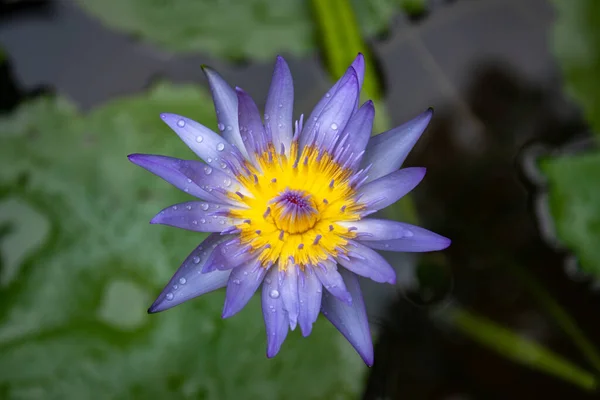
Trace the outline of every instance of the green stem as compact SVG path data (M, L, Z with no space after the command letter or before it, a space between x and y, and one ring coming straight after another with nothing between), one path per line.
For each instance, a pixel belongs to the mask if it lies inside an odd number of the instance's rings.
M523 337L489 320L471 313L463 309L457 307L450 310L445 309L443 318L449 321L464 334L482 345L515 362L547 373L580 387L585 390L592 391L597 388L597 382L595 376L584 370L539 344Z

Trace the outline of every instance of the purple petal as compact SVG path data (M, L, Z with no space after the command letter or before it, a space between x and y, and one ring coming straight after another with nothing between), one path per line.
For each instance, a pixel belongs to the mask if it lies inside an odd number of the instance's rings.
M352 297L346 288L342 277L338 271L337 264L329 260L323 260L318 266L314 266L313 270L324 287L333 295L340 300L348 304L352 304Z
M293 129L292 122L293 113L294 93L293 82L291 73L287 64L283 57L278 56L275 66L272 81L267 98L265 109L265 125L269 124L275 149L279 152L283 144L288 155L292 138Z
M207 77L215 106L218 123L218 128L222 133L223 137L230 143L235 145L245 157L249 157L240 134L238 120L238 109L237 96L235 92L217 72L206 66L202 68Z
M406 168L395 171L378 179L372 181L360 188L357 193L360 203L365 204L367 208L367 211L378 210L382 209L394 203L415 188L421 182L427 169L416 167L411 168Z
M364 74L364 58L360 52L352 64L346 71L345 73L331 88L321 99L316 105L311 113L309 118L305 120L305 123L301 134L301 138L310 136L314 129L317 119L321 114L331 99L332 95L336 93L342 83L346 82L351 75L357 76L357 83L361 86Z
M394 270L384 258L375 251L359 243L352 241L348 241L351 249L347 255L349 259L340 258L338 261L342 266L358 275L371 279L376 282L395 284L396 280L396 274Z
M357 57L355 59L352 63L351 66L356 72L358 79L359 87L359 91L361 90L363 83L364 79L365 67L365 62L364 57L362 53L358 53Z
M198 232L220 232L233 225L237 224L239 221L223 215L230 210L230 206L214 203L193 201L178 204L165 208L154 217L150 222L152 224L161 224Z
M239 106L239 123L242 134L242 139L246 144L249 155L249 159L254 162L257 154L261 153L267 150L267 144L268 142L259 111L253 99L244 91L240 88L236 88Z
M298 322L299 308L298 281L298 276L299 270L295 265L290 263L286 268L285 272L281 272L283 278L280 283L281 293L284 308L288 314L290 330L294 330Z
M313 271L313 267L307 266L304 271L300 272L298 285L299 307L299 323L303 336L307 337L311 333L313 324L317 319L321 305L322 293L322 284Z
M344 164L350 159L360 160L361 154L365 149L371 136L373 122L375 111L372 101L367 101L350 119L341 136L334 154L339 163ZM355 168L356 161L351 163L350 168Z
M342 334L352 345L368 366L373 366L374 358L373 346L365 307L357 276L348 271L340 270L353 299L352 306L342 302L328 293L324 293L322 304L322 313Z
M216 269L221 270L229 270L251 261L255 257L250 250L247 245L241 245L239 239L233 239L228 241L221 243L215 248L210 257L206 262L203 271L204 273L212 271Z
M174 131L175 131L188 147L202 159L211 166L221 169L229 174L233 174L227 167L227 163L236 163L237 159L234 155L239 154L235 148L222 137L204 126L188 118L174 114L164 113L160 116L166 124Z
M346 126L350 118L354 112L358 101L359 92L357 75L353 68L350 68L350 73L344 76L337 89L331 96L321 112L316 118L311 114L312 119L307 122L300 137L300 148L306 145L312 144L313 139L318 146L331 152L340 134ZM308 130L311 123L314 123L313 126L314 131Z
M230 271L216 271L205 274L201 273L202 268L210 255L213 247L220 243L230 238L216 234L211 234L189 255L176 272L169 282L149 309L148 313L154 313L166 310L198 296L215 290L225 286L229 278Z
M194 196L215 202L224 202L236 204L234 200L225 195L226 191L234 193L239 191L245 194L245 190L236 179L221 171L199 161L191 160L183 160L166 156L139 154L133 154L128 157L131 162L142 167L158 176L182 190Z
M266 328L267 340L267 357L272 358L279 352L280 348L288 333L288 328L289 318L285 309L281 294L283 289L279 284L278 276L279 272L277 267L272 267L265 278L262 289L262 309Z
M365 245L378 250L409 252L425 252L442 250L448 247L451 242L449 239L423 228L409 224L389 220L375 219L362 219L364 220L341 224L346 226L351 225L357 228L357 233L366 233L366 235L361 235L359 240Z
M206 164L199 161L189 161L165 156L141 154L132 154L127 157L131 162L145 169L163 179L179 189L196 197L208 200L217 201L215 197L200 188L192 179L188 177L191 174L198 174Z
M235 268L231 272L227 286L225 301L222 316L222 318L227 318L233 316L243 308L247 304L262 282L267 270L261 266L261 262L256 258L253 260Z
M375 136L371 138L361 163L361 169L372 164L367 182L372 181L388 174L398 169L402 164L428 125L433 115L433 111L431 108L412 120L400 126Z

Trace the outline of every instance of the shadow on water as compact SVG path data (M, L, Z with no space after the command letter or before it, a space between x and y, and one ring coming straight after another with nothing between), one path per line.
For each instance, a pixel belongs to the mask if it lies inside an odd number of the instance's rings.
M482 127L478 133L476 149L458 142L461 113L446 111L438 112L423 142L409 158L407 165L428 165L428 175L413 195L424 225L453 239L453 244L445 253L453 282L451 297L464 307L545 345L580 366L588 367L580 353L532 295L531 280L543 286L556 301L563 306L589 338L600 338L600 328L594 323L600 302L590 289L590 282L571 279L564 266L570 255L564 250L548 245L540 231L541 221L536 220L536 183L528 181L523 160L530 149L540 145L552 149L578 138L587 129L577 110L562 98L559 90L537 87L516 74L510 68L490 62L475 69L466 92L467 104ZM434 307L422 308L402 296L390 307L376 347L376 363L368 380L364 399L495 399L518 398L593 398L578 388L504 359L455 332L440 328L429 316Z

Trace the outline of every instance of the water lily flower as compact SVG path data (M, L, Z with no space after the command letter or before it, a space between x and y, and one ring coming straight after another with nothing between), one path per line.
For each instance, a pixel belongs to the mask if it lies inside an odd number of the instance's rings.
M298 325L303 335L308 336L320 312L341 332L368 365L373 364L373 346L358 275L382 283L395 284L395 271L376 250L403 252L424 252L444 249L451 243L448 239L425 229L397 221L367 218L371 214L392 204L412 190L424 178L425 168L399 168L433 117L431 108L404 125L371 137L375 109L371 100L359 106L359 98L365 67L363 55L359 54L346 72L320 100L308 118L293 122L293 83L289 67L281 56L277 58L263 118L251 97L240 88L232 89L217 72L205 67L217 114L219 134L193 120L174 114L161 114L161 119L204 161L179 159L158 155L131 154L129 160L200 200L173 205L161 211L150 222L210 234L186 259L149 309L150 313L162 311L219 288L227 287L222 317L231 317L241 310L260 287L262 298L262 309L267 335L267 357L275 357L289 332Z

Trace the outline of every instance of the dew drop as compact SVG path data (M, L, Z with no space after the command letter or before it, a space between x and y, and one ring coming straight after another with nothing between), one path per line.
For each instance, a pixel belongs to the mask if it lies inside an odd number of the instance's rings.
M170 301L173 300L174 296L172 293L167 293L166 296L166 300Z
M191 210L192 209L191 205L187 205L186 208L187 210Z
M206 161L209 163L213 162L212 161L212 158L208 157Z
M386 243L385 245L384 243L384 247L386 248L389 248L390 246L390 245Z
M182 285L186 284L187 281L186 278L183 277L179 279L179 283Z
M232 282L237 285L239 285L241 283L239 279L234 279Z
M180 119L177 123L177 124L179 127L183 127L187 124L186 123L184 120Z
M283 124L279 123L278 126L280 128L284 127L283 126Z
M206 175L210 175L212 172L212 168L208 166L206 166L205 168L204 166L204 171Z
M269 295L272 299L276 299L280 297L280 294L278 290L274 289L270 291Z
M325 95L326 98L329 98L331 95L328 91Z
M187 181L188 183L192 183L192 180L188 178Z
M264 118L265 120L269 120L269 118L270 118L268 114L264 114Z
M249 272L245 271L242 273L246 276L249 274L247 273Z
M202 203L200 207L201 207L201 209L205 211L208 210L209 206L207 203Z
M331 129L333 130L337 130L338 129L338 125L336 123L332 123L331 125Z
M224 124L220 123L218 123L217 128L218 126L218 130L222 132L223 130L224 132L225 128Z
M225 220L221 219L220 222L221 225L224 225L225 224Z
M173 289L174 291L178 290L179 286L180 285L175 284L173 285Z
M218 151L223 151L225 147L226 146L222 143L218 143L216 147Z
M197 220L193 220L192 223L193 225L197 225L198 223L198 221Z
M203 137L201 135L197 135L199 136L196 136L196 141L197 143L201 143L203 141Z
M173 210L177 210L178 208L176 205L172 207Z
M406 238L412 237L414 236L413 232L409 230L405 230L404 235L404 237L408 237Z
M198 264L200 262L200 258L198 256L194 256L192 260L194 264Z
M206 219L202 218L201 217L200 221L202 224L206 223Z
M270 278L266 278L265 281L268 285L269 284L272 282Z
M228 131L232 131L233 127L232 129L232 126L227 126L227 128L226 128Z
M231 179L229 178L225 178L223 182L226 187L230 187L232 183Z
M278 107L281 108L283 107L283 104L281 103L279 103Z

